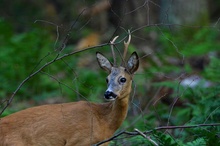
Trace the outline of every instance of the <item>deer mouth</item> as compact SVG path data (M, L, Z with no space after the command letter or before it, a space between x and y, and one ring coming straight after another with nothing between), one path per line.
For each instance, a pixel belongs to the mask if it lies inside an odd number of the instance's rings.
M106 91L104 95L104 98L108 101L114 101L117 97L117 95L111 91Z

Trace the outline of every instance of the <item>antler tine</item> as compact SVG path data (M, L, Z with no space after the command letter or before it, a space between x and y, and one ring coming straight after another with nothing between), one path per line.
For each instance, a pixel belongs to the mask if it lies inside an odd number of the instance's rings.
M131 35L130 30L128 30L129 36L128 41L126 43L124 40L124 46L125 48L124 49L123 58L125 61L126 57L126 56L129 44L130 44L131 39Z
M114 62L114 67L116 64L116 58L114 50L114 44L115 40L119 37L117 36L115 37L114 37L112 41L110 41L112 53L113 58Z

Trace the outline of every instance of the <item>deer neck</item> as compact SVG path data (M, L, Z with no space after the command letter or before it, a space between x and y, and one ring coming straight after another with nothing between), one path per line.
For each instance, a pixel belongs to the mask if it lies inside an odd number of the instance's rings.
M116 101L109 103L111 107L111 110L108 116L108 121L110 122L109 127L110 125L110 129L114 130L114 131L118 129L126 117L127 115L129 100L129 95L126 96L120 99L117 99Z

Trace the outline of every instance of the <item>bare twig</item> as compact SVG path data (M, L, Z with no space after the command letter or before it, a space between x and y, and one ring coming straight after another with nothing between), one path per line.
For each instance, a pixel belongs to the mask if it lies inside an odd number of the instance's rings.
M45 64L36 71L32 73L20 83L16 90L15 90L11 96L7 101L6 104L1 111L0 114L0 116L11 103L12 102L15 95L21 88L25 83L33 77L40 72L45 68L53 63L62 59L66 57L68 57L72 55L76 54L89 50L94 49L100 47L102 47L108 45L108 43L103 43L105 44L101 44L94 47L90 47L83 50L76 51L70 52L72 53L65 54L59 57L56 56L56 57L57 58L53 59Z
M98 146L104 143L111 141L124 134L126 135L135 136L141 135L141 136L150 134L154 132L155 131L165 130L172 129L182 129L197 128L205 127L216 126L220 126L220 123L213 123L211 124L203 124L191 125L185 126L187 125L179 126L163 126L154 128L154 129L143 132L140 132L143 134L139 134L141 133L136 131L135 132L131 132L125 131L120 132L112 137L103 141L100 142L94 145L94 146Z
M59 28L62 27L52 22L44 20L35 20L35 22L33 23L42 22L52 25L56 26L56 32L57 36L54 44L54 50L55 50L57 42L58 42L59 38Z
M102 44L94 47L90 47L86 49L78 51L75 51L71 53L67 54L65 54L61 56L60 55L63 49L65 49L66 46L68 41L69 41L71 32L72 32L73 28L78 21L81 16L85 10L85 9L81 11L81 12L76 19L71 25L67 32L65 37L62 42L61 46L56 49L58 52L56 56L52 60L48 62L44 65L39 68L39 69L34 72L34 71L31 72L29 76L22 81L13 93L10 98L5 101L6 103L0 113L1 116L2 114L5 110L11 103L13 100L15 95L27 81L43 70L45 68L55 62L60 60L64 58L80 52L96 48L103 46L108 45L108 43ZM58 28L59 26L56 24L48 21L40 20L36 20L35 23L38 22L44 22L49 24L52 25L56 26L58 30ZM39 65L41 61L47 57L45 57L40 60L40 61L35 67L34 69L36 69ZM48 56L51 54L49 53L47 56ZM57 36L57 39L58 39L59 36ZM58 31L56 32L59 33ZM57 44L57 40L56 41Z
M144 137L145 138L147 138L147 136L142 132L136 128L133 130L139 133L139 135L140 135Z
M133 130L139 133L139 134L150 141L153 145L158 146L158 145L155 141L150 138L150 136L147 136L142 132L136 128Z
M51 75L45 72L41 71L39 71L43 74L44 74L48 76L54 80L60 85L62 85L68 88L79 95L80 96L84 98L85 99L87 98L85 97L80 93L76 90L75 90L71 87L64 83L58 80L58 79Z
M172 114L172 112L173 110L175 105L181 96L179 96L180 87L181 81L179 81L177 89L177 94L172 103L170 109L167 123L167 125L168 127L170 122L170 118Z

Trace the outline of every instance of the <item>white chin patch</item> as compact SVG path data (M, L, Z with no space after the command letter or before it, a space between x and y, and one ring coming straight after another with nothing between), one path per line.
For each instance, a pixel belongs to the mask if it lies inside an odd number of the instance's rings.
M116 100L117 96L115 99L113 96L111 96L108 98L104 97L106 101L112 101Z

